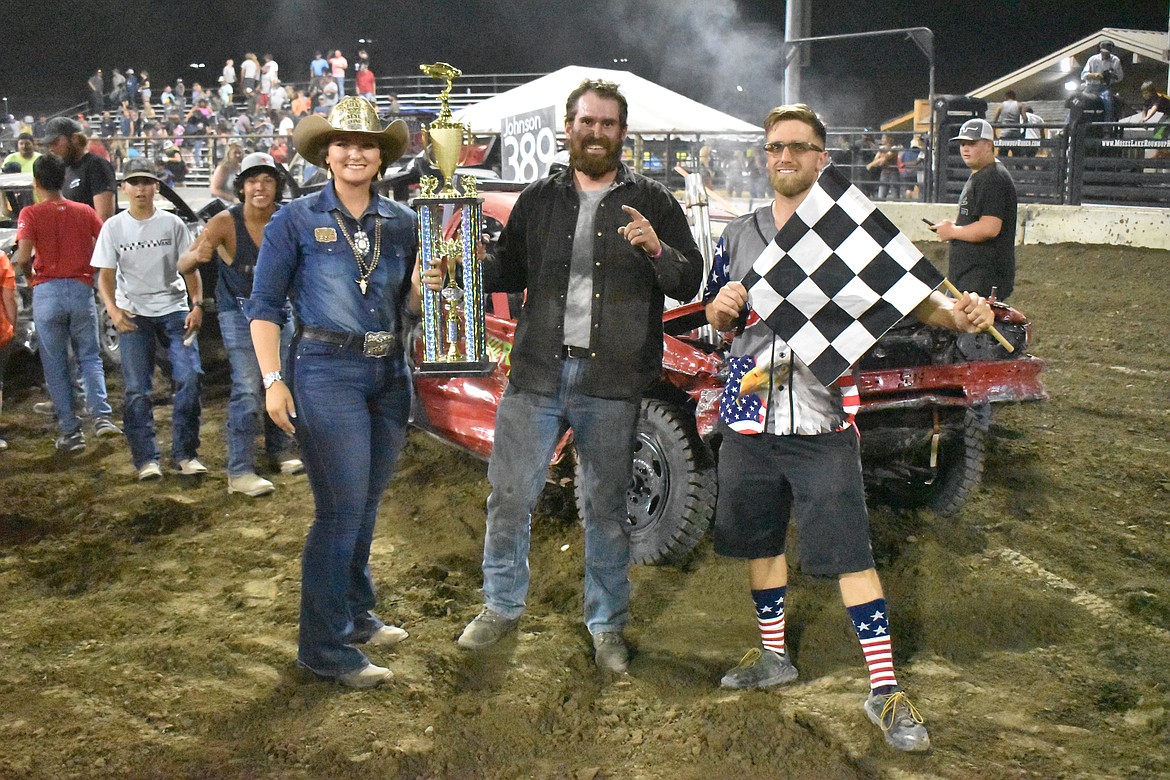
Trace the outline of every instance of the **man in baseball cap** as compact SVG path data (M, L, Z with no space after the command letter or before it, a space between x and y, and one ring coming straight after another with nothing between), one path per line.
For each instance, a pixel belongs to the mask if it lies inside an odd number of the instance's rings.
M975 118L965 121L951 141L959 143L961 157L972 172L960 195L957 221L946 220L933 227L940 239L951 242L949 260L948 277L960 289L972 291L989 298L994 294L998 300L1005 300L1014 288L1015 266L1014 248L1017 216L1017 198L1013 179L996 157L993 128L985 119Z
M228 458L228 492L255 498L275 491L274 482L256 474L256 437L263 430L267 458L273 471L288 475L303 471L303 464L294 454L292 437L277 427L265 411L260 369L251 338L249 322L242 309L242 302L251 296L254 270L264 229L279 207L282 179L273 157L267 153L255 152L243 157L235 181L238 203L212 217L191 247L179 259L179 272L194 273L198 267L214 260L217 271L215 297L220 330L231 369L232 379L226 430ZM293 320L290 316L282 330L282 349L287 350L293 334Z
M87 147L88 140L80 123L68 117L54 117L47 122L43 133L37 142L44 148L62 158L67 166L65 181L62 193L68 200L82 203L93 207L103 222L113 216L117 181L113 168L109 162L89 152Z
M61 116L57 116L49 120L45 127L44 135L37 140L41 146L50 147L59 137L71 137L75 134L84 132L81 124L72 118Z

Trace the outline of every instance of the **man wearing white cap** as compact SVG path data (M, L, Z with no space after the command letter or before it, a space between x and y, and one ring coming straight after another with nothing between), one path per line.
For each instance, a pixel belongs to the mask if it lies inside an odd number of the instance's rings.
M236 196L241 202L213 216L189 250L179 258L179 273L189 273L215 258L217 270L215 297L220 329L231 368L232 382L226 430L228 455L228 492L254 497L272 493L276 488L271 481L258 475L255 468L255 437L263 426L266 452L272 467L285 475L303 471L302 461L292 456L292 437L278 428L264 412L260 369L252 342L249 322L243 311L243 302L251 296L254 271L265 226L279 207L281 179L273 157L257 151L243 158L235 180ZM283 349L287 350L293 331L291 317L283 330Z
M995 290L997 300L1005 300L1014 289L1015 267L1014 249L1017 215L1017 198L1014 183L1008 171L996 158L993 128L984 119L970 119L962 125L958 134L950 140L959 142L962 159L973 172L960 194L958 220L944 220L933 228L941 239L951 242L948 277L959 289L972 291L989 298Z
M156 208L154 202L161 179L158 172L146 161L130 161L124 171L122 189L130 205L103 224L90 264L98 269L98 286L104 306L118 332L125 393L124 427L138 481L161 479L161 453L156 439L152 400L156 347L161 345L169 357L175 390L172 408L172 462L182 475L197 476L208 471L197 458L201 410L200 391L201 363L196 335L202 323L203 291L199 272L179 273L177 260L190 244L190 235L184 223L175 214Z

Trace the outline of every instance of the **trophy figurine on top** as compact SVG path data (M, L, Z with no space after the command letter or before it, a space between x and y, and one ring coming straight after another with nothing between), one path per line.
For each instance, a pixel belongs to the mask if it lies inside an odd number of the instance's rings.
M460 175L457 190L455 172L462 160L466 143L471 137L469 125L452 121L448 100L454 79L461 75L460 70L446 63L419 66L422 72L447 83L439 95L440 113L424 130L427 159L443 176L443 188L437 192L438 180L430 175L420 180L420 195L412 202L418 213L420 253L424 270L438 266L445 270L442 290L423 289L422 302L423 358L414 371L423 376L481 376L491 373L496 362L488 357L486 347L482 266L476 252L482 225L481 204L475 177ZM449 239L444 233L447 214L460 213L459 225Z

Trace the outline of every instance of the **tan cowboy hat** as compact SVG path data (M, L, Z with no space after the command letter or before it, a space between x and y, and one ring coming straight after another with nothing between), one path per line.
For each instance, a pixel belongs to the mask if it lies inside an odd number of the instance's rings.
M340 133L357 133L375 138L381 149L381 165L383 169L389 164L400 157L407 143L408 133L406 124L400 119L394 120L384 130L374 105L362 97L352 96L341 99L331 112L327 120L316 113L301 120L294 129L292 138L295 149L308 161L319 167L325 167L325 157L329 142Z

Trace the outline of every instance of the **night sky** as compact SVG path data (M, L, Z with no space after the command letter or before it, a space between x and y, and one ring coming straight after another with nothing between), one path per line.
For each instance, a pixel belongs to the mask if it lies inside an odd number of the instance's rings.
M761 0L597 0L583 4L527 0L432 0L412 3L336 0L275 0L195 2L188 0L77 1L27 4L4 11L0 92L15 115L47 113L85 100L85 80L97 67L147 68L156 93L177 77L214 84L225 58L239 59L245 50L272 53L280 64L282 81L303 80L314 48L340 48L351 60L365 37L376 75L416 74L418 63L447 60L466 72L547 72L571 64L627 69L749 121L758 122L768 108L782 102L780 44L783 38L784 2ZM935 32L937 93L963 93L1101 28L1167 29L1168 8L1165 1L1133 0L1118 2L991 0L875 2L811 0L812 36L926 25ZM913 98L927 96L927 60L911 42L893 37L814 45L801 96L837 126L870 126L911 109ZM202 72L188 66L196 62L207 63Z

